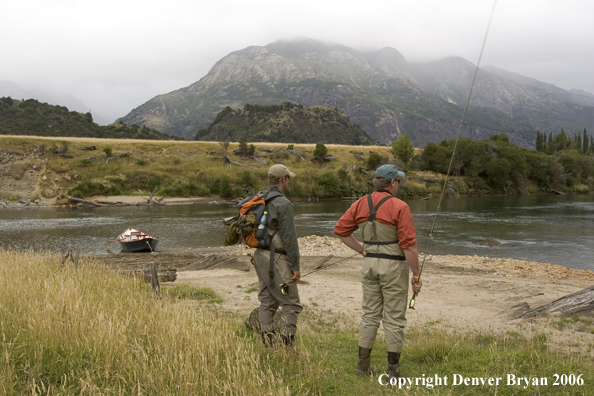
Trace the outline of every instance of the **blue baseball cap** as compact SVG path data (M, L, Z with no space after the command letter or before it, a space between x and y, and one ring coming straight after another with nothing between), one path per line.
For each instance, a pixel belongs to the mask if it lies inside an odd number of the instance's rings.
M377 168L375 174L375 178L378 179L390 180L405 177L405 173L398 170L396 166L391 164L386 164Z

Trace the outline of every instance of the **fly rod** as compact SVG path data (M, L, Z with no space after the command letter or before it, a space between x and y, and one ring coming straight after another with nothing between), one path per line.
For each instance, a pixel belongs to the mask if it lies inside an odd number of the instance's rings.
M461 132L466 116L473 89L478 73L480 64L483 54L490 28L497 2L497 0L495 0L493 6L482 45L478 61L476 65L475 71L462 117L449 164L436 212L428 239L427 246L420 268L419 275L419 281L421 277L425 261L429 251L429 247L432 239L436 223L444 196L446 186L448 181ZM410 301L409 308L414 310L415 302L418 292L415 291Z

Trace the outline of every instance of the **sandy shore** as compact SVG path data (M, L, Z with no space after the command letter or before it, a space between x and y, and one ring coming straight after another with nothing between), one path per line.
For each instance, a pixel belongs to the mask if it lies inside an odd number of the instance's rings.
M409 310L407 316L410 326L423 326L430 322L457 331L477 331L493 334L519 333L529 337L546 332L551 348L569 353L589 354L594 357L594 326L591 319L569 323L560 323L561 318L554 312L528 320L511 319L509 315L516 310L515 305L526 302L532 309L547 304L565 295L579 291L594 284L594 271L568 269L561 266L510 259L500 259L472 256L449 256L427 256L423 273L423 290L416 300L415 310ZM185 251L163 251L153 255L114 254L100 258L108 264L123 268L143 268L152 260L159 266L171 266L179 268L176 284L188 284L198 287L209 287L223 298L222 308L239 312L247 316L257 305L257 277L247 255L252 250L241 247L221 247L205 249L189 249ZM357 324L361 313L362 293L360 279L360 270L363 260L341 244L336 238L311 236L300 239L302 259L302 275L312 271L321 261L326 260L324 266L341 260L341 262L306 276L299 284L299 292L305 309L338 314Z

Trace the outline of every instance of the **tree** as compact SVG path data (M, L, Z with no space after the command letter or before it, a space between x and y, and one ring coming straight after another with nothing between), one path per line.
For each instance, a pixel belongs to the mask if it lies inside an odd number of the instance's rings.
M486 179L488 183L498 191L503 191L506 187L511 178L512 164L507 159L503 158L494 158L487 163L485 169Z
M398 139L392 142L392 147L391 151L394 157L400 159L407 166L414 154L414 145L411 139L407 135L406 133L402 133Z
M313 154L315 158L321 161L324 161L327 154L327 149L325 145L323 144L317 144Z

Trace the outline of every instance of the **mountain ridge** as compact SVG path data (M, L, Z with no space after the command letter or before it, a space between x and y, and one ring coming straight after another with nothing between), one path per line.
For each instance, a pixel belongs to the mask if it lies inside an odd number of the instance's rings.
M278 104L288 101L308 107L319 105L337 108L358 124L375 140L386 144L406 132L417 145L456 136L475 66L462 58L450 58L424 65L411 64L395 49L388 47L376 51L360 52L345 46L308 40L296 42L281 41L262 46L251 46L233 52L219 60L203 78L188 86L167 94L159 95L134 109L121 120L128 124L145 125L174 135L192 138L197 131L208 126L219 112L226 107L241 108L247 103L267 105ZM481 68L477 79L467 118L462 131L464 136L480 139L503 132L508 134L511 142L527 147L533 146L537 130L556 133L562 128L573 131L594 126L594 108L584 103L567 102L546 88L518 83L496 73ZM578 94L565 91L571 97Z

